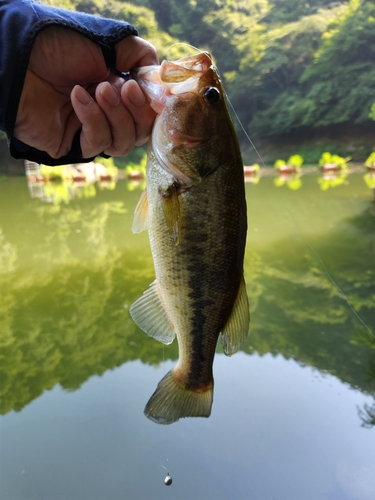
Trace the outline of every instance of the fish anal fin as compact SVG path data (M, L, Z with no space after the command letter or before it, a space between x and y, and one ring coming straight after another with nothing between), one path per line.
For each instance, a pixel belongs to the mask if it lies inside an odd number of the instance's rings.
M144 412L147 417L158 424L170 424L175 422L184 417L208 417L210 416L213 399L213 382L203 391L186 389L183 385L179 384L174 374L174 370L170 370L159 383L155 391L146 405Z
M160 193L163 211L166 222L170 236L175 245L179 245L180 231L180 212L179 191L179 187L175 182L166 190L159 190L159 194Z
M238 350L245 340L247 336L249 328L250 319L248 299L246 291L246 285L243 277L242 277L236 299L230 316L226 324L221 333L222 343L224 352L227 356L231 356Z
M146 229L148 224L148 203L147 190L144 190L141 195L137 205L135 209L133 222L132 229L133 233L139 233Z
M169 344L174 340L175 332L172 324L166 313L160 297L156 279L139 299L134 302L130 308L130 314L137 325L151 337L165 344Z

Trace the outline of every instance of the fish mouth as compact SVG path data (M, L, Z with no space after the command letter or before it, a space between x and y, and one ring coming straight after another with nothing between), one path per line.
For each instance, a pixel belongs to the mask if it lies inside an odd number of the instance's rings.
M192 92L197 92L199 83L201 77L208 69L213 67L211 56L205 52L180 59L176 61L164 61L159 65L153 65L141 67L132 70L131 75L143 89L148 97L152 108L159 114L162 112L167 97L171 95L180 96Z

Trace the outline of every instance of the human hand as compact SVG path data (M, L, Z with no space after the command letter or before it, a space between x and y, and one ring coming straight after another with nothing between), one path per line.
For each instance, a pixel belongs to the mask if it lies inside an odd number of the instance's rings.
M69 153L75 133L82 127L80 141L83 158L89 158L103 152L112 156L119 156L129 154L134 147L144 143L150 133L155 114L137 83L132 80L124 83L123 79L110 73L107 67L100 46L78 33L63 27L48 27L37 36L32 51L20 101L13 135L26 144L42 151L46 151L52 158L59 158ZM128 71L135 67L157 63L157 55L153 46L139 37L129 36L116 45L116 68L121 71Z

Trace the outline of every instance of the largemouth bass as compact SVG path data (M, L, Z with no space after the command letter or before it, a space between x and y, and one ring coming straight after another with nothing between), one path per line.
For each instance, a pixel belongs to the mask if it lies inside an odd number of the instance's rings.
M131 316L140 328L159 341L169 345L177 335L179 350L178 364L162 379L145 407L145 415L157 423L170 424L182 417L209 417L213 400L213 361L220 332L225 354L230 355L237 351L247 336L249 325L249 309L243 273L243 263L247 226L243 168L239 146L226 103L222 84L208 53L200 53L174 61L163 61L161 65L140 68L135 77L149 98L151 105L158 113L149 142L146 181L146 190L141 197L135 211L133 231L138 233L147 227L155 269L156 279L145 293L130 308Z

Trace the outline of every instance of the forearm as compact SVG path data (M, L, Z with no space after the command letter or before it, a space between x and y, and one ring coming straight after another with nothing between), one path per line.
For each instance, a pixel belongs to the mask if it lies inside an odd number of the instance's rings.
M76 12L55 8L28 0L0 0L0 130L4 130L10 139L12 139L20 99L31 52L35 39L39 32L49 26L61 26L69 28L85 36L101 46L108 67L116 66L116 58L115 45L125 37L138 34L136 29L129 24ZM22 151L18 157L27 157L27 155ZM22 149L21 145L17 144L16 149ZM12 154L16 156L14 146Z

